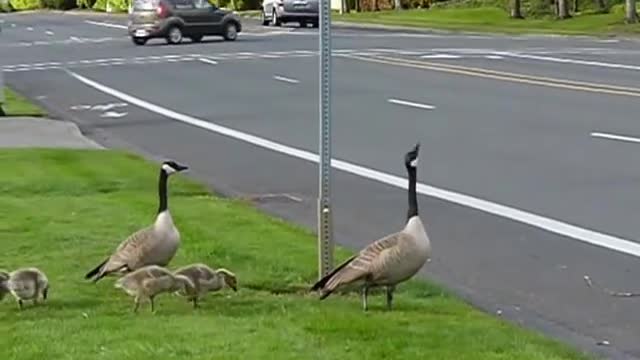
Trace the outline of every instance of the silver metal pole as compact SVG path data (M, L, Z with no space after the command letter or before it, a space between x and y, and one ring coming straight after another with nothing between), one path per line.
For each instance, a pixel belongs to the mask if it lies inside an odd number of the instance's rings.
M333 248L331 198L331 122L331 100L330 96L331 82L331 0L320 0L321 5L320 18L320 39L319 43L320 51L320 94L319 141L320 153L319 172L318 224L319 269L320 277L325 275L333 268Z
M4 78L3 67L2 56L0 56L0 116L4 115L3 106L5 101L4 88ZM2 26L4 26L4 23L0 23L0 36L2 36ZM4 0L0 0L1 3ZM2 42L0 38L0 43Z

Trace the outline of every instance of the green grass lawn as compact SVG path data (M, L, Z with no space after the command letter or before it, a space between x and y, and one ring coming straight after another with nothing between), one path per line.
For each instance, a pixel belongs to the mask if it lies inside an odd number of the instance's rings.
M321 302L306 290L316 277L315 237L310 232L270 217L239 201L214 197L202 186L178 175L170 179L170 207L184 241L170 268L193 262L204 262L216 267L227 267L238 274L239 289L237 293L227 290L207 296L196 311L184 298L164 294L156 299L157 313L152 315L146 302L136 316L132 312L133 299L113 287L114 278L105 278L95 285L83 279L84 274L98 263L129 233L153 220L156 207L157 166L127 153L96 150L2 150L0 161L7 170L0 179L0 230L2 254L0 268L13 269L23 266L38 266L48 274L51 284L48 303L33 307L30 302L21 313L10 295L0 304L0 347L4 359L22 360L59 359L285 359L382 359L388 356L397 359L519 359L587 359L567 347L478 311L435 286L415 281L398 287L394 312L385 311L383 296L371 296L369 313L363 313L358 294L333 296ZM336 254L339 261L349 254L342 249Z
M451 30L505 33L547 33L577 35L583 34L596 35L627 34L640 34L640 24L630 25L624 24L624 16L619 6L607 14L593 14L575 15L572 19L556 20L551 18L516 20L510 18L508 13L502 9L496 8L480 7L482 8L461 8L445 9L390 11L351 13L342 15L336 14L331 15L334 21L343 21L359 23L370 23L375 24Z
M45 116L46 114L44 110L34 104L24 97L18 94L7 87L5 87L4 90L5 98L5 102L2 106L6 116Z

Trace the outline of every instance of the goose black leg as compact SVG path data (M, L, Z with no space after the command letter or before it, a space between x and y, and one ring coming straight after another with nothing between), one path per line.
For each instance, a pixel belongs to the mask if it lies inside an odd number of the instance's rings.
M139 297L136 297L134 301L134 305L133 312L136 313L138 312L140 300Z
M386 292L387 306L388 310L392 310L393 293L395 289L395 286L387 286L386 288Z
M195 296L192 300L193 304L193 307L194 309L198 307L199 306L197 300L197 299Z
M149 297L151 309L152 314L153 313L155 313L154 299L153 295L152 297Z
M20 310L23 310L23 302L20 298L18 301L18 306Z
M362 290L362 297L363 309L364 311L368 311L368 302L367 304L368 293L369 289L367 285L365 285Z

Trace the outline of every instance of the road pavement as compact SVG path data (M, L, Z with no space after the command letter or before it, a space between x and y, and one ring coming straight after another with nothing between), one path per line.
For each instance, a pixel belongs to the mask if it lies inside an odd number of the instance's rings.
M640 212L640 196L636 189L640 175L637 115L640 92L640 56L633 40L527 36L494 36L406 33L335 28L333 67L334 158L338 159L334 182L336 240L355 249L403 225L406 203L402 154L418 140L422 145L419 173L420 208L434 243L435 258L424 270L424 275L451 288L480 307L609 358L640 358L640 320L635 299L612 297L584 285L584 275L617 290L633 288L640 273L640 231L634 216ZM213 38L205 43L165 46L159 41L137 48L125 37L123 17L38 14L4 16L1 43L7 81L61 117L73 119L87 135L106 145L132 148L157 157L169 157L188 163L200 177L228 194L287 193L300 200L269 201L260 206L283 217L315 228L316 165L318 105L318 37L314 29L262 27L247 19L247 32L231 43ZM605 339L611 346L596 345Z

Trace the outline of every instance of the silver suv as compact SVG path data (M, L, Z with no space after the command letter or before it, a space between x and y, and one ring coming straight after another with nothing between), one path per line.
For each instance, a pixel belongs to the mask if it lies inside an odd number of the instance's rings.
M313 27L318 27L319 21L319 0L263 0L261 15L261 23L265 26L270 24L274 26L280 26L285 23L292 22L298 22L301 27L306 27L308 23L312 23Z

